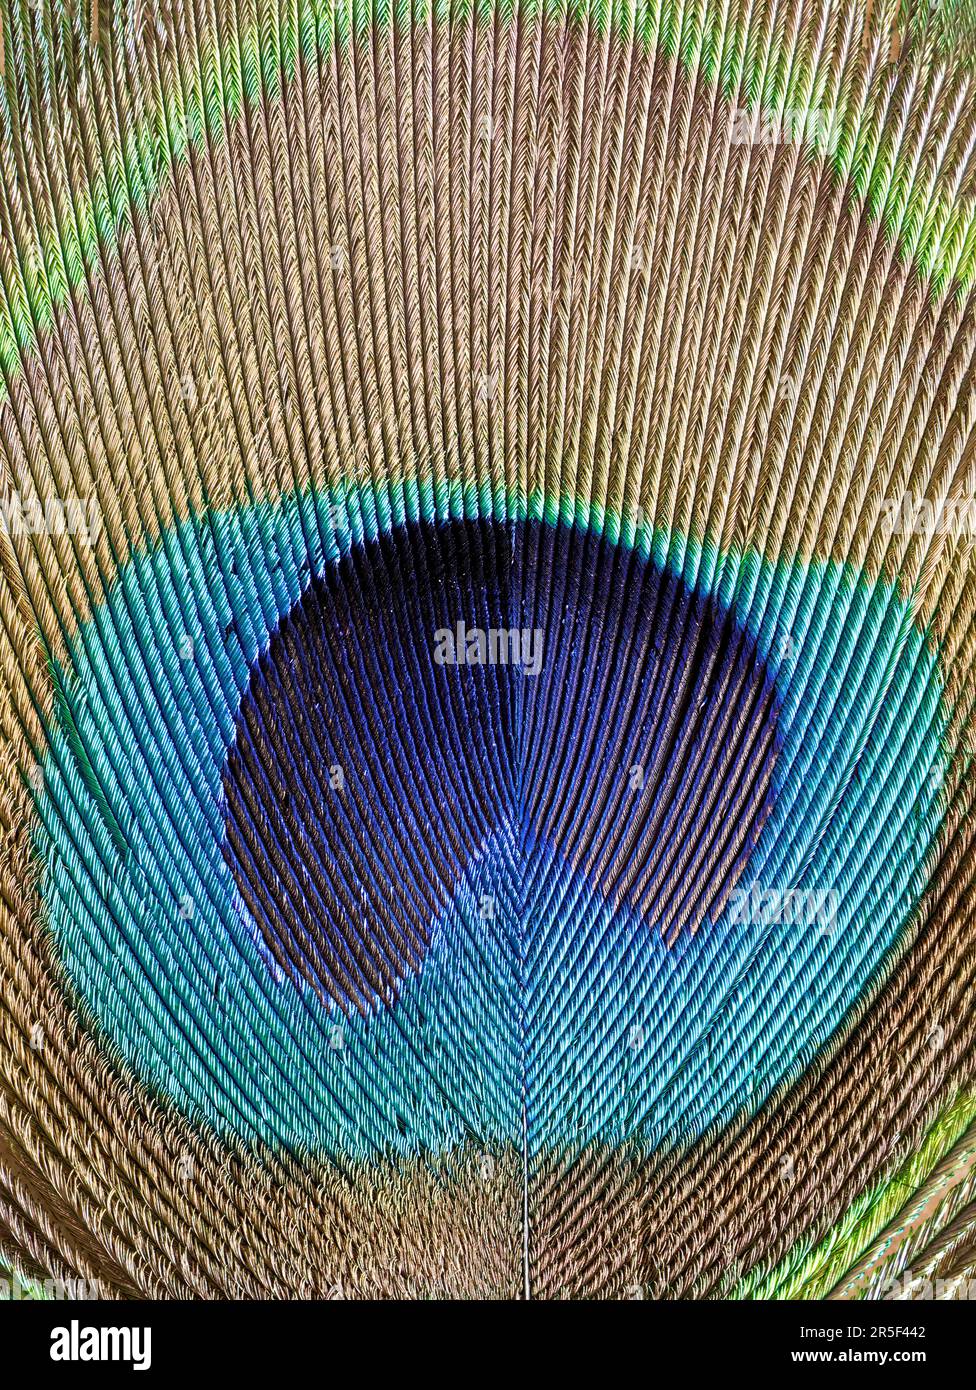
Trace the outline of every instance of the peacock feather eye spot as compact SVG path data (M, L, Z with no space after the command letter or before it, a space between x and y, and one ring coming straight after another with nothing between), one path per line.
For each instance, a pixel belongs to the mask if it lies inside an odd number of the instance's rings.
M876 1275L911 1261L976 1274L971 1204L976 1111L973 423L976 293L973 0L685 3L166 4L141 39L132 6L12 0L0 39L0 1269L94 1275L119 1297L464 1296L874 1296Z
M777 711L775 687L753 638L709 597L691 593L681 579L602 539L564 526L471 522L403 529L357 548L315 579L281 622L252 667L223 771L225 855L243 902L278 967L340 1006L365 1010L393 1003L403 980L421 968L440 915L481 863L491 864L480 895L542 934L557 929L547 900L573 883L670 940L719 916L772 810ZM567 698L577 715L570 723L554 715ZM514 845L514 863L497 863L501 843ZM558 623L545 618L557 598Z

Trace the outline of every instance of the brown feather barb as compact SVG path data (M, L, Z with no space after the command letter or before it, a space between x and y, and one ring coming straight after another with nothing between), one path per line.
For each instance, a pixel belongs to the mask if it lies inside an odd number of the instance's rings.
M0 1265L28 1278L81 1279L118 1298L447 1297L880 1298L920 1280L950 1296L974 1280L974 698L976 694L976 195L973 8L969 0L780 0L363 5L316 0L69 6L2 0L0 135ZM431 657L458 625L485 638L485 660ZM519 669L519 639L539 633L540 669Z

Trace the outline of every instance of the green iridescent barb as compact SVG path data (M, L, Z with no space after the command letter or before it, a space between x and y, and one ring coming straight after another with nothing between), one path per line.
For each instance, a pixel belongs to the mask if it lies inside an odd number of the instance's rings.
M820 0L336 5L311 0L5 1L0 39L0 1265L33 1294L75 1278L128 1298L431 1297L872 1298L917 1276L943 1290L976 1277L976 909L976 449L976 136L974 4Z
M463 23L472 13L480 25L543 9L530 3L402 5L302 0L291 6L260 5L252 18L233 16L231 34L219 34L208 19L195 33L180 12L143 0L129 6L104 5L99 44L92 43L92 16L79 7L23 3L3 8L5 62L0 121L3 154L6 254L0 260L0 363L7 379L50 326L53 313L113 256L135 217L149 212L175 165L209 139L223 140L246 104L275 101L303 64L326 63L331 47L374 25ZM891 34L902 35L898 72L933 88L951 78L965 93L976 31L973 0L944 0L936 6L902 4L901 12L882 19L892 6L877 5L871 34L860 35L861 10L850 6L844 33L836 26L833 41L847 50L847 62L831 62L827 35L815 20L791 32L773 22L757 25L728 6L656 3L614 4L568 2L545 5L546 11L656 48L706 83L738 113L787 124L853 193L940 295L953 286L968 290L976 262L976 197L947 149L940 164L919 165L914 147L880 120L895 79L895 66L883 61ZM24 158L34 147L54 144L60 146L47 183L24 177ZM89 103L114 99L116 120L92 127ZM73 182L67 171L71 152L87 149L86 177ZM125 102L118 88L131 83L138 97ZM52 141L52 118L63 133Z

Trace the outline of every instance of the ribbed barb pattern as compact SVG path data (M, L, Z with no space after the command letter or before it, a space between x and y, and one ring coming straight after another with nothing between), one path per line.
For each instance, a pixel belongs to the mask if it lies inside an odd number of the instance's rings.
M821 0L561 0L383 4L380 0L178 0L163 6L2 2L0 98L0 1261L37 1276L82 1277L126 1295L802 1296L869 1293L907 1271L973 1271L974 862L976 259L972 5Z

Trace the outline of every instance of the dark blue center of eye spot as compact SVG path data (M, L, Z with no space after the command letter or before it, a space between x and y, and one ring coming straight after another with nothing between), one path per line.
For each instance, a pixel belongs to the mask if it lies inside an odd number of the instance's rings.
M713 601L631 550L574 527L467 521L399 528L355 549L313 581L254 662L222 776L225 799L225 855L242 898L278 966L346 1009L392 1004L403 981L422 966L436 921L488 844L516 844L518 890L503 895L538 931L547 929L545 866L555 862L614 906L622 904L669 939L719 915L771 810L778 710L775 687L752 637Z

